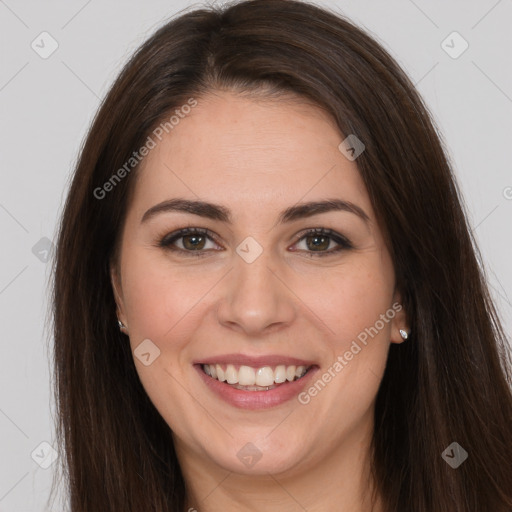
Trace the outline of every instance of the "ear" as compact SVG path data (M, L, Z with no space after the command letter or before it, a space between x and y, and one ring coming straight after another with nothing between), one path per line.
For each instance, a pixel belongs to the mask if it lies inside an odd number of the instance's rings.
M127 325L122 290L120 280L120 275L117 267L112 263L110 265L110 278L112 286L114 296L117 308L117 315L118 319L125 325Z
M402 298L400 292L397 290L395 290L391 309L395 311L395 315L391 322L391 337L390 341L393 343L400 344L405 341L400 334L400 330L404 330L410 335L410 328L407 316L407 313L402 303Z

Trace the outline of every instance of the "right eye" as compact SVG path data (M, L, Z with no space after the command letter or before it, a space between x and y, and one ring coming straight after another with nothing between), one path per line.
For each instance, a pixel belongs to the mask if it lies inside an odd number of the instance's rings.
M171 251L183 254L185 256L201 257L206 255L205 245L209 241L215 242L215 236L208 229L200 228L184 228L166 235L158 241L158 247L159 246ZM181 247L176 246L177 240L181 240Z

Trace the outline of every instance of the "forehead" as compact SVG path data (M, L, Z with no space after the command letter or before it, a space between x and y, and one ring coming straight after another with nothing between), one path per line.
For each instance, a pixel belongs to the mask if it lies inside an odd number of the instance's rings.
M217 203L229 204L232 209L238 208L240 213L255 214L282 208L297 202L337 197L357 203L371 215L371 205L355 162L349 161L337 148L344 137L339 131L331 117L320 108L292 98L281 99L249 98L226 92L218 92L198 99L198 105L166 134L159 140L155 138L156 145L146 157L141 167L134 193L134 206L139 210L176 196L207 199Z

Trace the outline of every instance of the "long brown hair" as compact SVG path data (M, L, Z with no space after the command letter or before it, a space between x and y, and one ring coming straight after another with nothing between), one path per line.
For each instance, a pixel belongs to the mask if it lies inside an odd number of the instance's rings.
M127 337L117 328L115 304L109 274L138 170L136 165L101 198L96 194L144 143L154 127L192 97L198 101L211 90L223 89L241 93L291 93L329 112L343 135L356 134L366 147L356 162L386 236L412 333L407 343L391 346L387 367L376 399L372 462L374 477L386 512L499 512L512 509L512 424L511 361L507 340L487 288L480 255L470 232L461 198L439 136L428 111L406 74L379 44L345 18L310 4L291 0L252 0L187 12L165 24L131 57L100 107L83 146L63 211L57 247L53 287L54 357L60 440L66 456L64 467L72 512L182 512L186 489L167 425L150 401L139 380ZM454 440L468 452L469 458L455 470L444 461L441 454Z

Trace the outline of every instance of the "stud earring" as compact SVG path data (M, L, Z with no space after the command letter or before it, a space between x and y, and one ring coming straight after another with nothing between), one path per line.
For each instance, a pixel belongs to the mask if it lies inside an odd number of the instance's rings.
M400 329L399 331L401 336L404 341L408 339L409 335L406 330Z
M126 329L127 331L127 327L119 320L118 321L118 325L120 329L121 330Z

